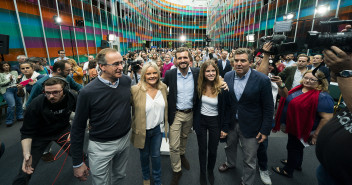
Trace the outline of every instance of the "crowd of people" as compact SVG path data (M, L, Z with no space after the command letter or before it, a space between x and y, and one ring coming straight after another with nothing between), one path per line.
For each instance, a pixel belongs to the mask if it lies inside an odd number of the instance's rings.
M79 64L73 59L66 57L63 50L58 51L59 56L50 68L45 58L18 56L18 65L11 66L7 61L1 62L0 69L0 92L7 103L6 126L11 127L16 121L24 121L20 131L23 153L23 163L13 184L28 184L40 159L52 162L51 145L59 139L64 139L71 143L69 154L73 158L73 175L84 182L90 174L92 178L92 184L123 184L128 160L130 143L139 150L143 185L155 184L160 185L162 172L161 166L160 149L164 133L169 144L172 173L171 185L178 185L184 170L192 169L186 157L187 138L193 128L197 137L199 165L199 183L203 185L215 183L214 171L219 142L225 142L226 160L217 168L221 173L238 166L237 153L238 143L243 152L242 176L238 182L242 185L254 185L257 167L263 184L272 184L267 163L268 136L273 132L282 131L288 134L287 148L287 158L279 160L284 166L272 167L272 171L291 179L295 170L302 170L304 147L317 144L316 155L321 164L317 170L317 178L320 185L350 184L352 175L350 164L352 126L352 85L352 60L351 55L334 46L312 56L290 53L278 56L269 54L272 44L268 41L260 51L247 48L237 48L230 51L211 47L206 48L148 49L138 52L130 52L122 56L117 50L108 48L101 50L96 57L88 56L88 62ZM334 115L334 101L327 91L331 80L338 83L347 107ZM87 130L89 135L88 148L84 149L84 140ZM70 120L71 112L75 112L74 119ZM1 144L0 156L5 145Z

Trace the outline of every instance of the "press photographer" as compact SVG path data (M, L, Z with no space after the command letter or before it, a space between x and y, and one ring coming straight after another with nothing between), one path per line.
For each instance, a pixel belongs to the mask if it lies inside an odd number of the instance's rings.
M139 84L138 83L141 77L141 71L143 64L142 66L143 62L143 58L139 57L140 58L136 58L131 64L128 68L128 75L132 80L131 85Z

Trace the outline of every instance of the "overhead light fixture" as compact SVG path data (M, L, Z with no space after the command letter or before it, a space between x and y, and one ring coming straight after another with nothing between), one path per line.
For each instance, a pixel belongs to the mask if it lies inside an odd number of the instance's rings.
M246 37L247 41L250 42L255 42L255 35L253 34L248 34Z
M291 20L295 17L295 13L291 12L292 13L289 13L283 16L283 20Z
M53 17L55 24L61 24L62 20L61 17L60 17L56 15L53 16Z
M316 7L315 12L316 14L323 15L329 12L330 10L330 5L326 4L322 5L318 5L320 6Z
M187 36L181 35L180 37L180 41L183 42L185 42L187 38L185 37Z
M108 41L115 41L116 39L116 35L114 34L109 34L108 37Z

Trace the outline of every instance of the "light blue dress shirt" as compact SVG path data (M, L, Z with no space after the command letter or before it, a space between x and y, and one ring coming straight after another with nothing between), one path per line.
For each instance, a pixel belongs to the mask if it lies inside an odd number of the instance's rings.
M176 108L179 110L184 110L193 108L193 104L194 86L194 82L193 75L190 68L189 68L186 76L183 76L181 72L177 68L177 99Z
M119 79L114 83L116 84L113 84L109 81L104 79L99 75L98 74L98 79L102 82L108 86L112 88L117 88L119 84Z
M249 77L251 73L251 69L249 69L247 73L242 77L240 78L235 71L234 84L234 91L237 101L239 101L242 95L249 78ZM238 111L237 109L236 115L236 119L238 119Z

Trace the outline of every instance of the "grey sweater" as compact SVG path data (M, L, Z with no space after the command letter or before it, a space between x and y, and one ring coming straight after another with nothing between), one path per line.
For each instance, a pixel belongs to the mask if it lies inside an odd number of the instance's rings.
M131 94L130 90L131 86L131 79L124 75L119 80L119 84L117 88L111 88L97 78L91 82L81 90L78 98L76 112L71 131L71 152L74 166L82 163L83 149L84 135L87 124L88 118L90 127L89 132L89 139L93 141L104 142L118 139L126 135L129 131L131 127L131 107L130 100Z

